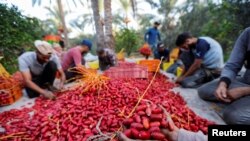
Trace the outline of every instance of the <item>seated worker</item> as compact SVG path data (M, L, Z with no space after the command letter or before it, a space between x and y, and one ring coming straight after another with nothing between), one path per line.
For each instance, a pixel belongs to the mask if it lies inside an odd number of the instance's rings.
M117 64L117 60L116 55L114 51L108 48L99 48L98 50L97 48L97 53L99 61L99 66L101 71L104 71Z
M189 69L192 64L194 59L194 55L192 51L183 51L179 50L178 55L178 59L169 67L167 71L168 73L172 73L176 75L177 75L177 70L179 66L183 71L186 67L186 70L188 67Z
M62 66L63 69L65 73L66 77L67 80L76 76L77 74L68 70L70 68L76 67L78 66L85 65L85 61L83 57L83 55L87 53L91 50L92 44L90 40L85 39L79 44L81 45L77 45L77 46L70 49L63 55Z
M220 73L223 63L223 56L222 49L219 43L213 39L209 37L201 37L197 38L188 33L182 33L177 37L176 44L182 51L181 55L182 61L183 62L185 67L182 76L177 79L176 82L181 84L183 88L195 88L218 77L219 77Z
M250 27L247 27L241 34L238 38L234 46L229 59L225 65L222 71L221 76L219 80L215 80L204 85L198 89L198 93L201 98L205 100L223 103L226 105L222 112L222 116L224 120L227 124L243 124L250 125L250 109L249 105L250 101L250 43ZM238 73L241 69L245 65L246 70L243 76L237 77Z
M168 63L169 59L169 49L165 47L163 43L159 43L157 44L157 48L158 54L157 52L156 59L162 60L161 59L163 56L163 60L161 61L167 61Z
M39 97L37 96L42 95L45 97L50 99L54 99L55 97L51 91L55 89L52 86L57 72L59 72L61 77L61 82L62 82L61 86L63 86L63 82L65 81L65 76L58 58L54 53L53 55L53 50L51 46L48 42L38 40L34 42L36 49L36 51L23 53L18 59L19 68L21 73L22 73L25 83L25 88L27 93L30 98Z

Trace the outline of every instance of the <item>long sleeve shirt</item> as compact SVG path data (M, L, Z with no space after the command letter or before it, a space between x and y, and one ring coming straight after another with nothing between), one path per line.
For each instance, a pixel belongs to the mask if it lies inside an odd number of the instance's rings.
M246 62L246 69L249 70L250 68L250 27L244 30L238 38L231 53L230 57L223 70L221 74L221 80L219 81L224 81L227 85L228 86L230 85L231 81L233 81L238 73L241 69L245 62Z
M182 129L180 129L178 135L177 141L207 141L208 139L208 137L201 132L202 131L196 132L192 132Z
M144 38L145 42L146 42L151 45L156 45L158 41L162 41L161 40L160 34L158 29L153 27L153 28L148 29L144 36Z

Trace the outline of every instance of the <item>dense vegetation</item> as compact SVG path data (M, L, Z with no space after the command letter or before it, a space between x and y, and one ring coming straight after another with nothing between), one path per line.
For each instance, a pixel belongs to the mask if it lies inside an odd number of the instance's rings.
M17 57L23 50L27 50L31 47L33 46L33 40L41 38L41 30L39 27L39 22L37 19L24 16L18 11L17 7L10 7L10 8L3 4L0 4L0 16L1 20L0 25L0 50L1 56L5 56L4 57L1 61L1 63L5 66L8 71L12 73L13 72L17 69Z

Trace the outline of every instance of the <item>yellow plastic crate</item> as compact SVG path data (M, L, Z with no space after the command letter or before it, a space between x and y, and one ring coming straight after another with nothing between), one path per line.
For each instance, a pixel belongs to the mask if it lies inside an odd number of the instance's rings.
M88 66L92 69L99 69L99 61L97 60L98 61L88 62Z

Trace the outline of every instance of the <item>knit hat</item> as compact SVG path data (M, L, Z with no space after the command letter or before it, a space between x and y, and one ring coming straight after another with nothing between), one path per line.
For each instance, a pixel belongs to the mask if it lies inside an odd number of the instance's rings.
M81 45L86 45L89 49L90 51L92 46L92 45L91 41L87 39L83 39L81 43Z
M37 39L34 43L35 46L38 51L43 55L50 55L54 52L53 51L51 44L47 43L49 42L38 40Z

